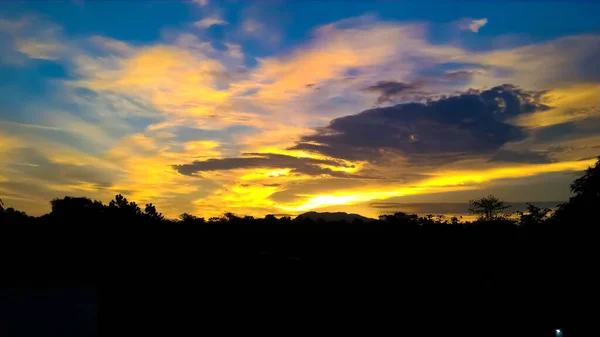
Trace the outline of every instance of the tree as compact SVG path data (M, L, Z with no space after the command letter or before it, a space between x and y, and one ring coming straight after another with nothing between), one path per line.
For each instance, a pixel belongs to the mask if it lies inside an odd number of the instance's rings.
M180 223L189 224L204 224L206 223L205 218L200 217L200 218L188 213L184 213L180 215Z
M478 215L479 220L485 221L489 221L502 219L506 219L510 215L503 212L512 206L506 203L491 195L489 196L469 201L470 206L469 209L470 214Z
M4 211L3 204L4 206L2 199L0 199L0 212L4 212Z
M275 215L271 214L267 214L264 218L266 221L270 221L275 222L277 221L277 217L276 219Z
M164 216L163 217L162 213L157 212L156 207L151 203L148 204L147 203L144 212L145 212L145 216L152 220L158 221L163 220Z
M551 209L545 208L540 208L534 205L527 203L527 213L522 212L518 212L520 218L519 223L523 226L528 226L537 225L543 223L548 217L548 215L551 211Z
M105 206L99 201L92 201L91 199L83 197L75 197L65 196L64 198L51 200L51 211L50 216L56 221L63 223L79 224L102 221L105 210Z
M142 214L141 210L138 205L134 202L130 202L124 197L120 194L115 196L115 199L110 201L109 206L110 210L124 216L133 217L138 216Z
M589 167L585 172L583 176L575 180L570 186L571 190L575 195L569 199L567 203L560 204L553 215L553 219L563 223L570 223L576 225L588 224L587 220L591 219L596 217L597 211L600 204L600 156L598 160L593 167Z
M581 198L592 199L595 201L600 201L600 155L594 167L588 167L583 176L575 180L571 185L571 190L576 196Z
M453 225L458 225L462 219L462 216L452 216L450 220L450 223Z
M225 213L224 214L224 218L226 218L228 222L232 222L241 219L233 213L231 212L227 212Z

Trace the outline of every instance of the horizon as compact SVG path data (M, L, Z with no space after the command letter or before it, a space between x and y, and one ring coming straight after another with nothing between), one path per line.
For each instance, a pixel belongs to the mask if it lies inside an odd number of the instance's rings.
M430 3L378 2L224 2L198 0L175 2L25 2L0 4L0 89L0 198L5 205L36 216L50 212L49 200L66 196L87 197L107 203L118 193L141 205L152 202L168 219L187 213L209 218L229 212L260 217L270 214L297 215L311 211L356 213L371 218L399 211L418 214L464 215L469 200L491 195L523 209L524 202L554 208L572 195L568 185L595 161L600 151L600 31L599 2L494 2L459 4L450 1Z

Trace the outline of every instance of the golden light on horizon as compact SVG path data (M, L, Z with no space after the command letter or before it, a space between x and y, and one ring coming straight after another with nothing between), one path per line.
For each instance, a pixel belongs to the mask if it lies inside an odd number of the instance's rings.
M383 200L394 197L431 193L439 193L471 189L476 189L478 184L500 179L527 177L541 173L583 170L594 164L596 160L589 160L533 165L525 165L478 171L463 170L459 171L442 171L432 174L434 176L408 187L380 187L381 190L341 190L331 195L314 195L306 194L297 196L307 199L293 205L277 205L281 209L291 211L306 211L334 205L349 205L376 200Z

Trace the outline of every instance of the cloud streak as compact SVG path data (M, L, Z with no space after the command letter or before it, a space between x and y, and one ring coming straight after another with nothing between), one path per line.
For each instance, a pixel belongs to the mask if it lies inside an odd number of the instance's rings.
M279 154L265 153L244 153L245 157L231 158L210 159L203 161L196 161L190 164L177 165L173 167L180 173L184 175L193 175L199 172L216 171L240 169L267 168L291 169L291 174L302 174L312 176L328 175L338 177L352 177L344 171L337 171L334 169L345 169L353 167L338 160L333 160L309 158L297 157Z
M470 18L466 18L459 21L458 24L459 29L466 30L468 30L475 33L478 33L480 29L488 23L488 19L487 18L475 19Z
M224 25L228 24L227 22L219 18L215 17L207 17L195 22L194 21L194 26L200 28L206 28L210 27L214 25Z

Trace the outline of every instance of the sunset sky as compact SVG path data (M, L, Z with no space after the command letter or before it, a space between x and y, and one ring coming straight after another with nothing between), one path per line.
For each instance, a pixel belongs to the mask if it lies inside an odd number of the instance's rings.
M118 192L141 205L151 202L170 219L186 212L210 218L228 211L242 215L297 214L309 211L345 211L371 216L398 211L459 214L469 199L492 194L508 202L554 202L569 199L569 183L600 154L600 2L504 2L230 1L81 1L0 3L0 197L6 205L37 216L50 211L50 199L67 196L85 196L108 203Z

